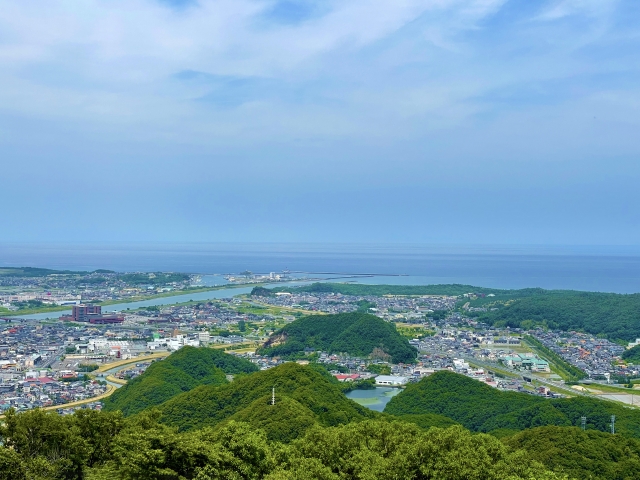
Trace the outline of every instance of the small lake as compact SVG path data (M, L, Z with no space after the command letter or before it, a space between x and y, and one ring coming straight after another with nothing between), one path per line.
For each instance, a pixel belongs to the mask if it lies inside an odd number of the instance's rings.
M382 412L387 404L391 399L394 396L403 390L399 388L385 387L376 387L375 389L367 390L354 390L346 394L346 397L372 410Z

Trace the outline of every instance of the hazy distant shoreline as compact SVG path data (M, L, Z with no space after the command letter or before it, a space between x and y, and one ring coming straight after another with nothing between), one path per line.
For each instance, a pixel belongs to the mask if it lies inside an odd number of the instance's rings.
M532 287L625 293L640 292L640 249L636 247L534 246L477 246L338 244L230 243L208 244L204 243L90 244L74 245L52 244L5 244L0 244L0 266L26 266L78 270L110 269L118 271L169 271L208 274L249 270L256 272L278 272L284 270L314 272L358 272L364 274L375 273L386 277L358 278L361 283L442 284L460 283L487 287L512 289Z

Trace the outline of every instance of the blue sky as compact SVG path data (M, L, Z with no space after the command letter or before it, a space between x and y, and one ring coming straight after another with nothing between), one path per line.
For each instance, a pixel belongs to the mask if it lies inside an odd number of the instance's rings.
M218 241L391 242L477 244L640 244L640 2L616 0L287 0L5 0L0 13L0 241Z

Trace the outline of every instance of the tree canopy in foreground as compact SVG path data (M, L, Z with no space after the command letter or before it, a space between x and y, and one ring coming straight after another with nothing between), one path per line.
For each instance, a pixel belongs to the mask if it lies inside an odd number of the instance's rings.
M427 431L407 423L370 420L333 427L314 426L301 438L287 445L268 440L264 432L245 423L230 422L218 430L208 427L182 433L157 422L153 411L125 420L119 413L83 411L67 417L35 410L17 415L9 414L4 427L0 431L0 480L50 479L55 480L223 480L344 480L430 479L437 480L556 480L564 478L548 470L521 450L514 450L490 435L474 435L457 425L446 429L433 428Z

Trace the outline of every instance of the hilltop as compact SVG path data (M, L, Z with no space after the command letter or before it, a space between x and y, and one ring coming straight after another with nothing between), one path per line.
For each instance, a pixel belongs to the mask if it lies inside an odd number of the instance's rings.
M277 367L239 378L228 384L201 386L187 393L179 395L159 406L161 422L185 430L218 425L229 420L239 420L266 431L268 438L285 441L301 436L311 425L333 426L367 418L373 418L376 414L370 410L346 398L343 394L337 381L328 375L321 374L318 370L292 363L286 363ZM276 406L270 405L273 386L276 394Z
M491 298L483 298L470 302L470 307L490 307L498 309L478 314L478 319L486 323L499 326L530 328L539 325L553 329L582 331L595 335L603 335L612 340L630 341L640 337L640 294L625 294L531 289L530 294L519 294L515 290L512 295L498 294Z
M609 430L611 415L616 415L616 431L625 435L640 438L640 412L613 403L591 398L581 397L558 399L548 399L517 392L503 392L466 376L447 371L440 371L409 386L388 403L383 412L398 416L432 413L439 414L454 420L470 430L478 432L491 432L501 435L512 433L529 428L548 425L565 426L579 426L581 416L586 416L588 428L605 432Z
M294 357L302 355L306 347L332 353L347 353L355 356L366 357L372 354L375 349L388 355L394 363L409 363L415 360L417 350L409 344L407 340L397 332L394 324L385 321L374 315L356 312L330 315L314 315L303 317L287 325L273 334L260 350L261 354L272 356Z
M158 405L175 396L201 385L221 385L227 383L226 374L234 374L249 373L257 371L258 367L249 361L225 353L219 350L186 346L161 361L157 361L150 365L143 374L133 379L109 397L104 400L104 411L110 411L121 410L124 415L132 415L150 407Z
M540 288L508 289L499 289L460 284L413 285L372 285L348 283L314 283L295 287L278 287L270 289L256 287L251 295L267 297L283 291L302 293L331 293L360 296L407 295L443 295L460 297L457 305L458 309L468 303L469 307L483 309L488 311L464 312L485 323L500 327L519 327L527 329L540 326L568 331L577 330L596 335L604 335L612 341L630 341L640 337L640 294L625 294L563 290L548 290ZM461 296L469 293L474 294L463 299Z
M109 270L96 270L92 272L82 271L60 270L56 270L44 268L28 267L0 267L0 276L11 277L43 277L51 275L82 275L92 273L114 273Z
M584 431L580 428L548 426L525 430L509 438L502 439L504 443L512 448L526 451L530 458L538 461L554 471L566 474L571 478L598 480L626 480L635 477L640 469L640 441L632 438L591 430Z

